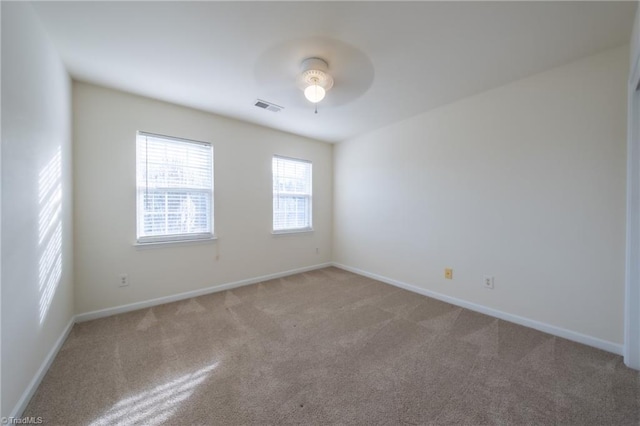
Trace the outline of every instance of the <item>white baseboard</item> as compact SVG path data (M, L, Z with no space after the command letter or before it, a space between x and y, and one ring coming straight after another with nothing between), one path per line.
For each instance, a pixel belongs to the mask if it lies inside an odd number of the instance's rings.
M623 345L607 341L552 325L500 311L460 299L438 293L390 278L338 263L332 262L333 266L351 272L371 278L403 289L436 299L477 312L540 331L586 345L619 355L623 355Z
M76 322L82 322L146 308L163 304L196 297L207 294L218 292L273 279L279 278L300 273L332 266L331 262L309 266L252 278L214 286L182 293L114 307L84 313L76 315Z
M73 316L45 358L43 362L24 392L10 415L11 417L16 418L21 417L27 405L43 379L52 363L69 334L75 322L75 316Z

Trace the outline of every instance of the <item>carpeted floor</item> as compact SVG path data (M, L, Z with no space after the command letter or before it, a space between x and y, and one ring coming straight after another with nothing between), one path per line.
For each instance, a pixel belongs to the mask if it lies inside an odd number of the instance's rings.
M621 357L425 297L334 268L328 268L76 325L23 415L44 417L45 424L73 425L310 424L481 424L640 425L640 373L625 368Z

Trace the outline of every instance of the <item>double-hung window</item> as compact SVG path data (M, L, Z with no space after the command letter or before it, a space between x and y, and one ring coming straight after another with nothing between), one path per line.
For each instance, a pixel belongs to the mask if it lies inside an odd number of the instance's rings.
M213 152L211 144L178 138L138 132L136 148L137 192L137 243L164 242L213 238Z
M273 188L273 232L275 233L312 231L312 163L309 161L289 158L275 155L272 160Z

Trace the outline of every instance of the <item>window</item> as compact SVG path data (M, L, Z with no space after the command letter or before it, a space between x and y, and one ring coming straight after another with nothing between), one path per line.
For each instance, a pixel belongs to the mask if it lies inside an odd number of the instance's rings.
M211 144L170 137L138 132L136 148L137 178L137 242L143 243L203 239L213 238L213 154Z
M284 232L307 231L312 230L312 163L308 161L293 159L274 155L272 162L273 184L273 233Z

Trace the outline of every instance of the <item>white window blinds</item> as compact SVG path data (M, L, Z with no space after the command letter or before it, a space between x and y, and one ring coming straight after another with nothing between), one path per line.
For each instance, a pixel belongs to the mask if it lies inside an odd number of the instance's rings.
M272 162L273 184L273 232L280 232L312 230L312 162L278 156L274 156Z
M213 153L211 144L170 137L138 132L136 154L137 168L137 239L139 243L208 238L213 237Z

